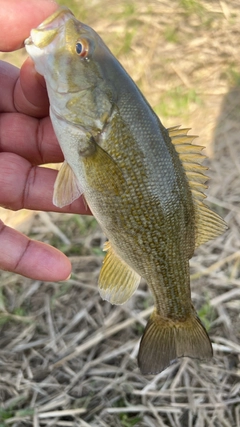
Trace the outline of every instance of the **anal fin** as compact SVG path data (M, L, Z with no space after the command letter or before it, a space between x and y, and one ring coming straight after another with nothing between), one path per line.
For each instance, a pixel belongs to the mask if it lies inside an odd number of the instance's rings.
M139 284L141 277L126 263L118 256L112 248L109 241L105 245L104 250L107 250L107 253L103 263L99 278L99 290L100 294L103 299L108 301L113 304L120 305L125 303L133 294L136 290Z

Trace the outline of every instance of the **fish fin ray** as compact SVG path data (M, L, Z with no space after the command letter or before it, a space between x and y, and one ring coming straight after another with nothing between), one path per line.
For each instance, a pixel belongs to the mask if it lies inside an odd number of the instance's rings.
M117 255L111 246L109 240L104 246L104 250L107 251L99 277L99 290L100 294L103 299L108 301L113 304L120 305L125 303L133 294L136 290L139 284L141 277L124 261Z
M123 186L125 183L125 179L122 171L120 167L117 163L101 146L96 143L96 148L94 154L91 155L82 159L85 169L86 179L90 187L100 192L107 191L113 194L117 195L121 194ZM100 178L98 181L98 175Z
M176 125L178 126L175 126L168 128L168 131L172 139L173 136L183 135L181 134L186 135L191 128L181 128L180 125Z
M190 129L179 129L179 125L168 129L171 140L174 145L186 174L193 198L196 222L195 229L195 247L196 247L210 240L215 238L224 232L228 228L224 220L219 215L214 212L206 205L202 202L206 197L204 191L208 186L204 183L209 179L205 172L208 168L202 165L201 162L207 157L201 153L201 152L204 147L197 145L193 145L192 142L195 137L187 134Z
M212 346L206 330L200 321L195 312L185 321L177 322L170 319L164 318L158 314L155 309L148 322L143 336L141 340L138 361L140 369L143 374L155 374L162 371L170 365L176 359L186 356L203 360L212 358Z
M212 211L209 207L197 199L195 202L195 213L196 221L197 225L195 233L195 248L206 242L217 237L227 230L228 227L224 220L216 213Z
M59 171L54 185L53 204L58 207L62 208L64 206L71 204L74 200L78 198L83 194L83 190L80 186L74 173L68 163L64 161Z

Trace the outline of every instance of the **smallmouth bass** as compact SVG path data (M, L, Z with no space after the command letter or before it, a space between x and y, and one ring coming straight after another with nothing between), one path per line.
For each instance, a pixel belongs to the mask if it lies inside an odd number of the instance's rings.
M194 308L191 300L189 262L197 246L221 234L226 228L224 221L203 203L206 177L205 167L200 164L204 157L201 153L202 147L192 144L193 137L187 134L188 130L177 127L166 129L132 80L95 31L77 20L67 8L61 7L38 27L32 30L30 36L25 42L26 49L34 61L36 69L45 78L50 102L50 117L65 159L55 182L53 201L56 206L63 207L83 194L92 212L109 240L104 248L107 252L99 277L99 288L101 296L113 304L123 304L130 298L137 288L142 277L146 280L154 296L156 307L148 322L141 341L138 359L140 370L145 374L161 372L176 358L186 356L208 360L212 355L212 347L209 337Z

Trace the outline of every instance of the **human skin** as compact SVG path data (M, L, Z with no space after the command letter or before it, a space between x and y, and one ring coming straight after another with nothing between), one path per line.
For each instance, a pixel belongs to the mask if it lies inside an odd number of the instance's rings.
M53 205L52 200L54 183L57 175L57 171L39 166L48 163L57 163L63 161L63 156L55 136L48 113L49 107L47 94L43 78L36 73L32 60L28 58L22 66L20 70L9 63L0 61L0 206L16 211L22 208L36 210L85 214L91 214L81 197L70 205L60 209ZM35 241L5 225L0 220L0 269L14 272L33 279L47 281L57 281L67 279L71 273L71 264L68 258L55 248L41 242ZM29 35L31 29L37 26L59 6L51 0L0 0L0 51L9 52L23 47L24 41Z

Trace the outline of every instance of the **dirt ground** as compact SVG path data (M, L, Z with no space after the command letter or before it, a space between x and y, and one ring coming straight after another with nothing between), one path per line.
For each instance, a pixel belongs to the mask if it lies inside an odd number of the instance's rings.
M192 128L190 133L199 135L197 143L206 147L209 182L207 203L226 220L229 228L226 233L197 249L191 261L191 285L193 302L213 341L214 356L212 362L202 363L185 358L176 362L159 375L146 377L140 374L136 359L140 338L152 309L153 301L145 282L127 304L117 307L101 300L97 288L97 279L103 258L102 249L105 237L92 217L26 211L13 213L0 209L1 218L33 238L55 245L70 257L73 267L72 278L66 282L56 283L34 281L6 272L0 272L0 426L29 427L51 426L78 427L94 426L185 427L240 427L240 419L240 167L240 0L174 0L104 1L98 0L70 1L60 2L69 6L82 21L91 26L99 33L136 82L166 127L180 125ZM24 53L9 55L1 54L0 58L20 65L26 57Z

